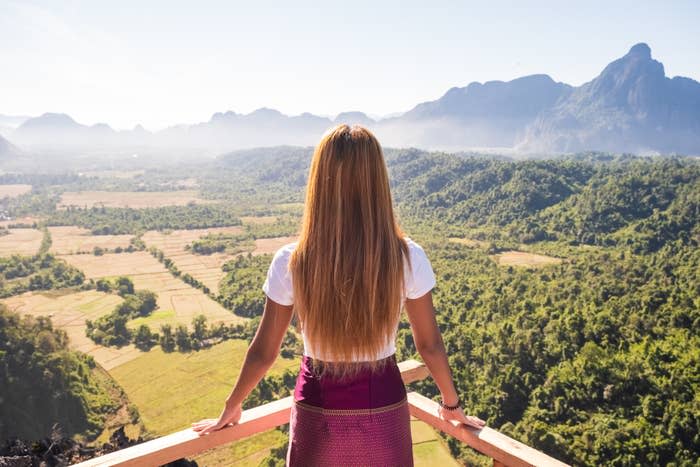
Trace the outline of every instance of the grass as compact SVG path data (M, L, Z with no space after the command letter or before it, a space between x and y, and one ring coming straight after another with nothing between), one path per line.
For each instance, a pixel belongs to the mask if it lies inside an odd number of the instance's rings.
M127 323L130 329L135 329L143 324L147 325L152 328L152 331L159 331L159 326L154 326L153 323L159 321L167 320L169 318L175 318L175 311L172 309L166 309L164 310L158 310L154 311L151 315L145 317L141 317L134 319Z
M175 352L166 354L157 346L138 358L112 369L110 373L124 389L132 403L138 407L143 421L147 430L156 435L162 435L189 427L191 423L203 418L212 418L218 416L225 400L238 376L248 344L242 340L230 340L198 352L184 353ZM277 373L286 368L295 368L298 364L297 360L278 359L272 368L270 373Z
M414 464L417 467L425 466L426 467L433 466L450 467L459 465L450 454L448 448L439 438L434 430L426 423L416 419L411 420L411 427L413 444Z
M255 435L238 442L232 443L212 449L191 458L202 466L225 466L248 467L257 467L260 463L269 453L271 448L280 446L286 442L288 437L287 435L278 430L272 430Z
M239 374L248 344L242 340L230 340L201 351L187 354L175 352L166 355L158 346L136 359L112 369L110 373L123 388L131 402L137 406L146 430L153 435L163 435L189 427L192 422L205 418L214 418L219 415L224 402ZM268 454L270 449L283 443L286 438L280 432L272 430L202 454L196 458L201 465L255 465ZM299 361L279 358L272 368L271 373L278 373L287 368L296 368Z

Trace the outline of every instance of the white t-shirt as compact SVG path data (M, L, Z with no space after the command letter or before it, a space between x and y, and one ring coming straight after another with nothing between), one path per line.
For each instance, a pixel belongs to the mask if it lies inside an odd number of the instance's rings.
M434 288L436 281L432 267L422 247L407 237L404 237L408 246L411 267L404 261L405 298L402 295L402 303L406 298L415 299L421 297ZM271 263L262 289L270 299L282 305L291 306L294 302L292 277L288 265L291 254L296 247L296 242L281 247L275 254ZM371 360L385 358L395 353L395 347L396 329L380 354L372 358L358 358L358 360ZM310 345L305 336L302 328L302 336L304 340L304 354L321 360L328 360L313 352Z

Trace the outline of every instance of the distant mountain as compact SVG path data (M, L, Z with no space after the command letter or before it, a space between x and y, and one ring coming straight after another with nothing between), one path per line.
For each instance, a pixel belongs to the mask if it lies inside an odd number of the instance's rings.
M642 152L663 152L700 153L700 83L691 79L679 77L671 79L665 76L663 64L651 58L651 50L647 44L640 43L632 47L625 56L609 64L598 77L574 90L562 99L552 108L544 111L528 129L527 135L520 144L520 149L550 152L569 152L587 150Z
M597 78L579 87L556 82L547 75L530 75L506 82L493 81L452 88L437 100L422 103L405 113L394 117L375 120L358 111L341 113L334 120L308 113L290 117L274 109L262 108L248 114L241 114L231 111L215 113L208 121L190 125L176 125L152 134L139 126L131 130L117 132L105 124L88 126L77 123L69 115L51 113L26 120L10 135L13 142L36 153L45 150L79 150L85 153L146 153L169 154L175 151L193 156L214 155L237 149L283 145L309 146L315 144L327 129L337 123L363 124L375 131L385 146L457 150L496 148L527 153L554 153L596 150L619 152L700 154L700 83L688 78L667 78L661 63L651 58L651 50L647 44L637 44L623 57L610 63Z
M6 115L0 114L0 136L8 137L14 130L16 128L31 117L26 116L12 115Z
M11 157L18 155L20 151L6 139L0 135L0 158L4 158Z
M507 82L499 81L491 81L483 84L474 82L465 87L449 89L439 100L422 103L400 117L383 121L380 125L380 132L393 144L401 144L397 139L410 140L409 145L433 148L512 147L521 139L528 124L544 111L550 108L560 99L570 94L572 86L556 82L546 75L531 75Z
M373 126L377 122L365 114L365 113L357 111L353 111L349 112L343 112L337 115L332 123L339 124L343 123L351 125L357 124L367 126Z
M17 128L12 134L13 141L20 145L32 149L50 149L54 150L67 149L77 149L98 148L118 146L124 143L117 136L116 132L106 124L100 123L90 126L79 124L68 115L59 113L46 113L38 117L28 119Z

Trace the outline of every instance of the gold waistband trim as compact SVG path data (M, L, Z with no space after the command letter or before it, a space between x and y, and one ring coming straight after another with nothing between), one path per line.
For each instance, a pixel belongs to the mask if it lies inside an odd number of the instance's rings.
M375 408L361 409L326 409L307 404L299 401L294 401L295 405L299 408L324 415L335 415L339 416L346 415L365 415L382 413L396 409L407 404L407 399L405 398L400 401L389 405Z

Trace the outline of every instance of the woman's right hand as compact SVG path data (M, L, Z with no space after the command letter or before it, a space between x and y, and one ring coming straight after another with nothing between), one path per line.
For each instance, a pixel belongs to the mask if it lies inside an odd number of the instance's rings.
M453 420L471 427L479 429L483 428L486 424L485 422L477 417L473 416L467 416L461 407L454 410L447 410L440 406L439 411L440 418L444 420Z

